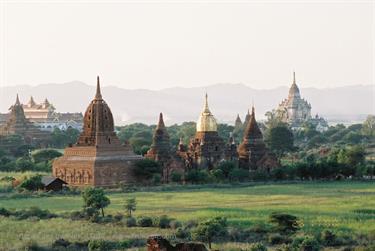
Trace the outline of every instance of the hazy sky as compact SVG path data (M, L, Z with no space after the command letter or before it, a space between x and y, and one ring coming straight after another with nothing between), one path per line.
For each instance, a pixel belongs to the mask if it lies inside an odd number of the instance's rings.
M328 87L357 84L374 84L375 37L374 1L334 1L315 3L311 1L270 1L266 3L237 1L131 1L54 1L1 1L1 37L0 70L1 86L8 85L56 83L78 80L91 84L95 82L98 73L104 85L114 85L126 88L139 88L158 89L177 86L191 87L221 83L243 83L255 88L270 88L291 83L292 73L296 69L298 83L303 86Z

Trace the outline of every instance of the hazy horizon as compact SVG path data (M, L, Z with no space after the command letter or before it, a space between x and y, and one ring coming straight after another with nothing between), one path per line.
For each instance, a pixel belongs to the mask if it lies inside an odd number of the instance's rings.
M319 3L307 2L301 3L286 1L261 3L257 1L228 3L208 1L179 2L157 1L113 1L106 3L98 1L84 2L60 1L56 2L42 1L27 3L23 1L1 1L0 6L1 11L0 54L0 86L37 85L47 83L64 83L77 80L91 85L95 85L96 75L100 75L103 86L116 86L121 88L158 90L175 87L203 87L223 83L242 84L255 89L269 89L290 85L292 81L292 72L296 70L297 82L301 88L328 88L357 85L374 85L375 68L374 64L375 24L373 2L341 2Z

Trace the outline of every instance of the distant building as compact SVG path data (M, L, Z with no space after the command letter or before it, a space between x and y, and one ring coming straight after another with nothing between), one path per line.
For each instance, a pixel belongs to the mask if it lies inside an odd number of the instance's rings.
M265 170L269 172L271 169L279 166L279 163L276 157L267 149L265 144L263 140L263 136L261 131L256 121L255 116L255 110L253 106L252 111L250 116L250 120L246 127L244 134L242 143L238 146L239 166L250 171L257 170Z
M238 129L242 128L243 124L239 115L238 113L237 115L234 126L236 130L238 127Z
M36 103L33 97L31 95L29 102L26 104L22 105L24 111L25 117L37 127L44 131L52 131L56 128L59 128L61 130L65 130L69 128L73 128L78 130L82 130L83 122L83 117L82 113L57 113L54 106L46 99L41 103ZM9 114L0 114L0 124L5 122L8 118Z
M5 123L0 127L0 136L18 135L22 136L24 141L28 144L39 145L47 145L50 136L49 133L42 131L33 124L30 120L26 118L24 113L23 106L19 100L19 96L17 95L15 104L10 107L10 112L7 116Z
M293 82L289 90L288 98L285 99L281 102L276 110L276 115L279 120L290 125L292 129L297 129L303 126L304 123L309 122L317 126L317 129L321 131L328 129L328 124L323 118L319 117L312 118L311 113L311 104L306 101L305 99L301 98L300 91L296 83L295 73L293 73Z
M133 172L134 162L142 159L143 156L135 155L129 145L122 145L114 130L114 123L113 116L109 107L102 97L100 89L99 76L97 79L97 88L95 97L91 102L85 112L83 130L76 144L66 148L63 156L54 160L52 170L53 176L59 178L72 186L91 186L108 187L117 185L120 183L134 183L135 179Z
M283 100L277 109L276 112L281 121L289 124L293 127L298 127L311 118L311 105L305 100L301 98L300 92L298 87L296 83L295 73L293 73L293 82L289 90L289 94L287 99Z

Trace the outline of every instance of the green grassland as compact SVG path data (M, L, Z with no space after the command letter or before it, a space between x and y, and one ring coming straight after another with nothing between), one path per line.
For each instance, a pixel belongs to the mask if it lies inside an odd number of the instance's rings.
M371 214L359 214L353 211L363 209L375 209L375 182L312 182L292 184L268 184L243 187L221 188L206 188L194 189L190 187L173 191L137 192L133 193L111 192L107 193L111 201L110 206L105 210L105 214L125 213L123 206L126 198L133 196L137 198L137 209L134 216L154 216L167 215L181 221L196 220L202 220L218 216L227 217L229 224L245 228L253 225L266 223L271 212L286 212L297 216L303 220L303 231L308 234L324 229L330 229L340 232L375 236L375 216ZM27 241L34 240L42 244L51 244L55 239L62 238L74 241L80 241L94 239L118 240L135 237L146 237L151 233L172 234L172 230L164 230L153 228L131 228L110 224L105 225L59 218L35 221L29 220L18 221L11 218L0 218L0 248L9 248L18 246ZM80 195L68 196L56 195L47 197L14 198L6 196L0 196L0 207L19 209L36 206L60 214L82 209L82 199Z

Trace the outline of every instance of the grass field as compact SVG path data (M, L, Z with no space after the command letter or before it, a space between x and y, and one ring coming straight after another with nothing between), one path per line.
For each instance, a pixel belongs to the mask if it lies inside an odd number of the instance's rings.
M339 232L375 235L375 216L370 214L358 214L353 210L364 209L375 209L375 183L363 182L311 182L295 184L274 184L227 188L207 188L162 192L108 193L112 204L104 211L108 214L124 213L123 206L125 199L130 196L135 196L137 200L137 209L134 216L159 216L164 214L181 221L185 221L193 219L198 221L218 216L227 217L229 223L245 228L258 223L266 223L271 212L286 212L300 217L304 221L303 232L310 233L324 229L332 229ZM119 240L137 236L146 237L152 233L158 233L169 234L171 230L162 230L154 228L129 228L113 225L104 225L58 218L49 220L32 221L28 220L18 221L8 218L0 218L0 249L14 247L32 239L43 244L50 244L54 240L60 238L79 241L91 239L98 239ZM55 213L62 213L82 209L82 197L78 196L58 196L34 198L19 198L19 199L0 197L0 207L19 209L34 206L49 210Z

